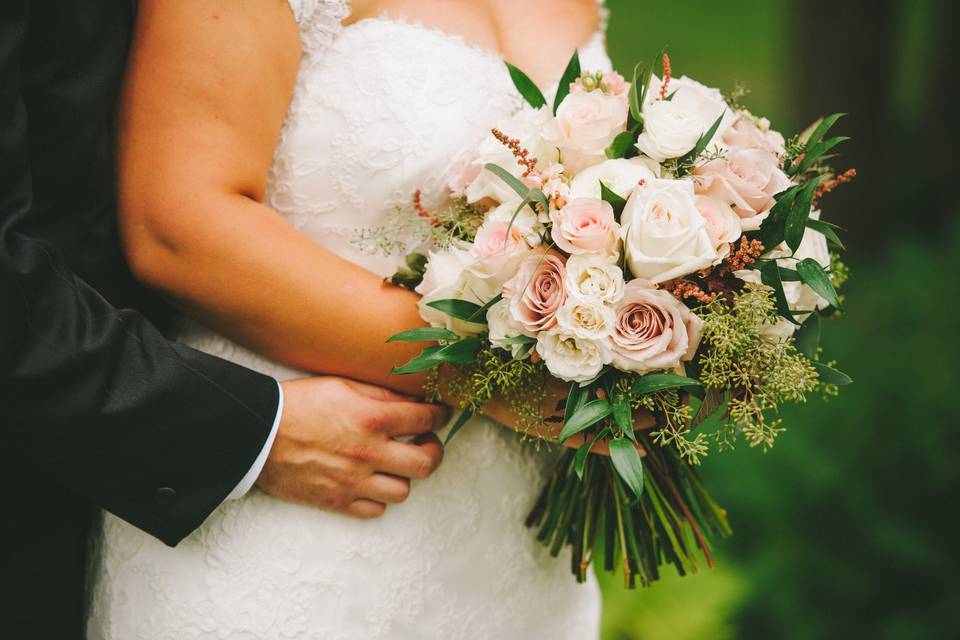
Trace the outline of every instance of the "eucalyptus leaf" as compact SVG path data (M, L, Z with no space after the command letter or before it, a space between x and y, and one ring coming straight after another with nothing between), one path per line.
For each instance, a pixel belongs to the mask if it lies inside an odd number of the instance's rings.
M479 324L485 324L486 320L481 306L475 303L463 300L451 299L442 299L425 303L430 307L438 310L454 318Z
M444 445L445 447L458 432L473 416L473 412L468 409L464 409L453 424L444 440Z
M801 280L829 303L837 309L842 309L838 295L830 279L830 277L824 269L817 261L812 258L806 258L797 263L797 271L800 276Z
M608 442L611 461L615 470L637 497L641 498L643 491L643 469L641 456L634 443L627 438L615 438Z
M812 202L816 189L820 182L819 177L806 183L798 194L785 222L784 239L789 248L795 252L801 244L810 214L812 206Z
M612 409L610 403L605 400L596 399L582 405L571 417L569 421L565 422L560 432L559 439L562 442L574 435L581 432L600 421L609 416Z
M609 188L601 181L600 182L601 196L602 200L610 204L613 209L616 220L619 221L623 210L626 204L626 199L625 199Z
M821 331L821 322L818 313L811 313L796 332L794 336L794 343L797 350L809 359L814 359L819 346Z
M794 324L799 324L792 312L787 301L780 275L779 267L775 260L768 260L761 263L760 269L761 281L766 285L772 288L774 293L777 310L780 315Z
M460 337L455 333L443 328L428 327L409 330L398 333L388 338L387 342L425 342L441 340L456 340Z
M807 220L807 227L824 235L827 240L841 249L846 249L836 232L835 226L824 221L811 218Z
M633 392L638 395L646 394L669 389L682 388L688 390L691 394L702 398L705 392L705 388L701 382L695 379L670 373L652 373L641 377L635 381L633 388Z
M814 362L813 365L816 370L821 381L826 384L834 384L838 386L850 385L853 381L848 375L840 371L822 363Z
M511 79L520 94L531 107L538 109L547 104L547 102L541 91L532 80L525 73L515 66L506 62Z
M575 50L559 82L553 106L553 114L556 115L559 106L569 93L570 89L570 84L576 81L579 77L581 73L579 54L577 50Z
M563 420L565 424L569 422L574 414L585 404L588 396L588 391L576 382L572 382L565 403L565 410Z
M502 180L514 191L522 198L527 198L530 194L530 188L506 169L498 165L491 163L487 163L484 168L498 176Z

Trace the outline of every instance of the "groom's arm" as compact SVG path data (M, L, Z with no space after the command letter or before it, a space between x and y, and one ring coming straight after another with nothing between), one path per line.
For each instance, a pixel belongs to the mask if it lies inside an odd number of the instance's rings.
M116 310L93 289L73 275L51 246L17 232L18 224L30 209L32 189L27 143L28 120L20 92L20 52L27 25L26 3L13 0L0 5L0 439L4 456L25 456L36 467L93 501L172 545L197 526L249 473L267 441L277 415L280 392L275 380L167 341L148 321L135 312Z

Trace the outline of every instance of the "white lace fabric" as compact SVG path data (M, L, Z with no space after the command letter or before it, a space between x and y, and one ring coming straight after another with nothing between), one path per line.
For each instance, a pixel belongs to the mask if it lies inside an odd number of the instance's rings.
M472 419L452 443L439 470L430 479L413 484L411 497L375 521L361 521L277 500L255 489L242 500L226 503L174 550L106 513L91 570L92 599L88 629L89 640L330 640L511 639L590 640L599 634L599 596L595 580L579 586L571 574L568 553L552 558L523 523L547 474L552 454L536 451L510 431L485 419ZM304 57L270 176L269 203L293 225L330 250L383 276L391 274L403 258L365 255L349 241L359 227L380 225L397 205L407 205L414 190L421 188L428 206L442 197L446 169L470 150L519 100L498 54L465 43L462 38L394 17L365 19L342 28L350 9L344 0L290 0L301 31ZM284 380L301 374L251 352L202 327L192 324L182 339L189 344ZM580 51L584 69L610 69L600 35Z

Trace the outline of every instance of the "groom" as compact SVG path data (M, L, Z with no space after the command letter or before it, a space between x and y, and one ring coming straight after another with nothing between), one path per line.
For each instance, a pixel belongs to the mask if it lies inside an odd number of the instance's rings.
M379 515L385 503L402 499L363 489L381 468L399 463L379 456L392 436L420 434L407 448L408 477L420 477L439 462L440 445L429 431L445 421L445 411L367 385L329 378L313 378L279 385L273 379L167 341L160 329L171 314L162 301L136 284L125 267L116 234L110 118L124 62L134 10L132 0L3 0L0 4L0 486L4 487L0 528L0 636L9 638L76 639L83 638L83 583L87 539L97 507L105 508L173 546L188 534L225 500L242 496L255 483L276 496L362 516ZM363 427L393 419L389 433ZM350 451L365 451L366 463L343 455ZM330 427L334 424L342 435L333 443Z

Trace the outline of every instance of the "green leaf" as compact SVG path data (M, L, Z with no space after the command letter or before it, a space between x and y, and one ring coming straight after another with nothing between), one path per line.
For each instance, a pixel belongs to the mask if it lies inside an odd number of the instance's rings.
M634 428L631 403L629 397L622 393L612 394L611 410L614 421L623 435L636 442L636 434Z
M427 258L424 254L415 252L407 255L405 258L405 262L408 267L415 272L424 273L427 265Z
M475 303L463 300L451 299L443 299L426 303L428 306L438 310L454 318L480 324L486 324L485 317L481 306Z
M528 198L533 201L539 204L543 209L543 211L549 211L549 205L548 200L545 194L540 190L531 188L528 193Z
M531 79L521 70L510 63L506 63L511 78L515 86L520 94L531 107L538 109L547 104L547 102L541 91Z
M630 115L634 122L638 123L642 122L642 103L640 99L642 91L638 90L639 83L642 82L644 73L642 64L639 63L635 65L632 81L628 96Z
M609 435L609 429L603 429L597 436L579 447L575 456L574 463L574 469L579 479L583 480L584 471L589 452L595 444L601 441Z
M841 249L846 249L836 232L836 226L821 220L811 219L807 220L806 226L824 235L827 240Z
M521 336L509 337L497 341L502 344L513 345L522 345L535 343L537 339L524 335L519 335Z
M767 251L771 250L784 240L786 221L792 209L798 193L802 188L801 184L789 188L779 193L774 196L776 202L767 217L761 224L759 238Z
M687 377L669 373L652 373L644 376L636 380L633 386L633 392L638 395L646 394L668 389L681 388L687 389L691 394L702 398L705 392L704 386L700 381Z
M476 361L476 357L483 345L483 341L478 337L467 337L445 346L440 349L431 356L439 361L457 365L463 365L470 364Z
M574 414L581 408L587 399L588 393L586 389L580 386L577 382L572 382L565 403L565 410L563 420L565 424L569 422Z
M805 154L802 160L796 169L796 173L802 173L822 159L825 154L839 144L850 139L848 136L837 136L826 140L822 141L812 146L808 144L805 148Z
M850 385L853 381L848 375L840 371L819 362L814 362L813 365L816 370L821 381L826 384L833 384L839 386Z
M842 309L838 295L827 273L824 269L817 261L812 258L806 258L797 263L797 271L800 276L801 280L833 306L837 309Z
M705 149L716 133L721 123L726 112L724 111L704 134L700 137L692 150L680 158L678 164L686 164L693 163Z
M634 443L627 438L615 438L608 442L611 459L614 469L635 494L637 498L641 498L643 491L643 469L641 457Z
M810 214L813 197L816 189L820 182L819 177L806 183L798 194L791 210L786 218L784 232L784 239L789 248L795 252L801 244Z
M703 423L717 412L726 400L725 394L718 387L709 387L694 416L691 421L690 425L691 429Z
M600 180L601 195L601 199L610 204L614 212L616 220L619 220L622 212L626 204L626 200L608 187Z
M821 332L821 324L819 315L815 311L807 318L795 334L794 339L794 343L797 350L809 359L813 360L816 354L819 345Z
M398 333L388 338L387 342L424 342L442 340L456 340L460 337L455 333L446 329L429 327L409 330Z
M523 344L512 359L517 360L521 360L526 357L535 345L536 341Z
M829 130L838 120L846 115L845 113L835 113L820 119L817 125L810 134L804 141L805 148L817 144Z
M564 423L559 438L561 442L576 434L581 432L610 415L612 409L610 403L605 400L596 399L584 404L571 416L570 420Z
M774 292L777 310L780 315L794 324L799 324L792 312L787 301L780 276L779 268L775 260L767 260L761 264L760 268L761 280L764 284L772 288Z
M605 151L605 155L610 159L629 158L636 154L635 144L637 136L637 127L623 132L619 133Z
M469 317L466 319L469 321L482 324L486 324L486 315L490 308L503 299L503 294L498 294L488 301Z
M782 282L797 282L801 281L799 274L795 270L783 267L779 267L780 278Z
M498 176L513 190L522 198L527 198L530 194L530 189L520 180L507 170L500 166L492 163L487 163L484 168Z
M564 98L569 94L570 84L574 82L579 78L581 71L579 56L578 51L575 50L559 82L553 106L553 114L556 115L558 109Z
M464 409L461 413L450 429L444 441L444 446L446 446L457 433L466 423L469 419L473 417L473 412L468 409Z
M391 369L391 373L397 375L404 375L422 372L431 369L441 363L434 355L443 347L437 346L433 346L425 349L418 355L402 366Z

